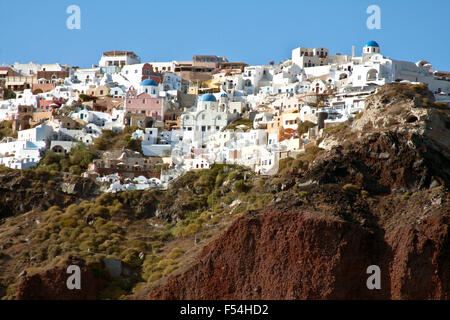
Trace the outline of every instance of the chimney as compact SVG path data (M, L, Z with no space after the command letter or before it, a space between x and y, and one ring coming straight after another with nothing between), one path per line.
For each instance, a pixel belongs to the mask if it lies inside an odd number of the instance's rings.
M355 55L355 47L353 44L352 49L352 57L356 56Z
M325 121L328 117L328 113L322 111L317 113L318 119L318 129L323 129L325 126Z

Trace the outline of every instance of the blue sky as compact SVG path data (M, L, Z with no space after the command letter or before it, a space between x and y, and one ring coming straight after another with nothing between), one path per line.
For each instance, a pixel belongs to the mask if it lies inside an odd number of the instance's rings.
M290 57L292 49L299 46L312 47L326 46L333 53L351 54L351 45L356 45L356 53L360 54L364 43L369 40L375 40L380 44L383 55L396 59L414 61L426 59L432 63L435 69L450 71L450 18L450 1L446 0L369 0L322 0L318 1L288 0L174 0L170 1L140 0L58 0L24 1L0 0L0 34L2 41L0 48L0 64L11 64L15 62L66 63L76 66L87 67L97 63L103 51L116 50L128 50L136 52L145 62L179 60L190 60L194 54L213 54L226 57L231 61L243 61L249 64L266 64L270 61L278 62ZM66 8L73 3L81 8L81 30L70 30L66 28L67 13ZM367 7L374 4L381 8L381 30L370 30L366 27Z

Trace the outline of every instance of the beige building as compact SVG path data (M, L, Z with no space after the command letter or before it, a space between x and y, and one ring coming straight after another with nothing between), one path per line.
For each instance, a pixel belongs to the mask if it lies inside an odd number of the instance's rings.
M104 86L98 86L98 87L90 89L88 89L86 94L89 96L99 97L103 97L109 95L110 91L110 90L108 87Z

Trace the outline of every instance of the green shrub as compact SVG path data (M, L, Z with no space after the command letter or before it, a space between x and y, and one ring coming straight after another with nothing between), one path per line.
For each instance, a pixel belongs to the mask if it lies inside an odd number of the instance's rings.
M80 97L81 101L86 102L92 101L96 101L96 97L89 96L85 94L81 93L83 94L79 94L79 99Z
M169 275L171 273L180 267L176 264L174 265L169 265L164 269L163 274L165 276Z
M304 134L308 132L309 130L310 129L314 127L316 125L312 122L308 121L303 121L298 124L297 133L299 137Z
M233 130L237 129L237 127L242 125L246 127L242 129L244 130L242 131L247 131L251 129L253 126L253 122L248 119L240 118L230 123L225 129L226 130Z
M126 243L127 247L132 248L134 248L142 252L147 250L147 244L143 241L135 239L133 240L128 240Z
M287 158L280 159L278 165L278 173L281 174L291 167L292 163L294 160L295 159L291 157L287 157Z
M151 273L149 277L148 278L148 282L154 282L158 280L163 277L163 273L160 271L156 271L152 273Z
M172 265L176 265L176 261L172 259L161 259L157 264L157 268L163 270L168 266Z
M101 206L97 206L99 207L95 207L90 210L91 213L95 215L93 216L100 217L105 218L105 219L110 217L110 213L107 207Z
M336 126L325 128L323 132L331 135L333 135L346 129L348 127L345 125L338 125L340 126Z
M65 157L52 151L47 151L40 161L40 165L45 166L47 166L56 165L58 169L59 167L60 161Z
M169 254L167 256L168 259L176 259L183 255L184 253L184 251L179 248L173 248Z
M55 245L50 245L47 249L47 255L49 259L53 259L59 255L60 255L61 251L61 248L59 246Z
M351 184L347 184L343 186L343 190L345 193L354 195L359 193L360 192L360 188L358 186Z
M216 177L215 184L215 188L219 188L223 183L225 179L225 176L221 174L218 174Z
M46 170L46 172L69 172L75 175L79 175L80 174L87 169L89 165L93 160L97 158L96 153L92 151L82 143L78 143L71 151L68 156L57 154L52 151L47 151L39 163L36 173L42 174L42 170Z
M252 187L248 185L243 181L245 180L239 180L234 183L234 190L241 193L248 192L251 188Z
M96 138L93 143L93 147L97 150L104 151L109 150L107 149L111 146L109 141L103 136L99 136L101 137Z
M172 229L172 234L176 237L185 237L198 233L202 228L202 223L200 219L188 219L190 218L179 221L173 230Z
M11 120L7 120L3 121L0 121L0 140L1 140L5 137L15 137L17 136L17 132L14 132L13 129L13 121Z
M139 128L136 126L131 127L127 125L122 132L114 132L111 130L103 130L102 135L98 138L94 140L93 146L95 150L103 151L117 149L125 148L142 153L141 141L132 139L132 133L136 131Z
M68 217L63 219L62 219L60 223L62 227L71 228L75 228L77 225L77 220L73 218Z

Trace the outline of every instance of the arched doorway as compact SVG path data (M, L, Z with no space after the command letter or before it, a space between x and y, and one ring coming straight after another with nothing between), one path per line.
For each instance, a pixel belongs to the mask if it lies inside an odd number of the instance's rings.
M367 81L373 81L377 80L378 75L378 71L374 69L372 69L367 72Z

